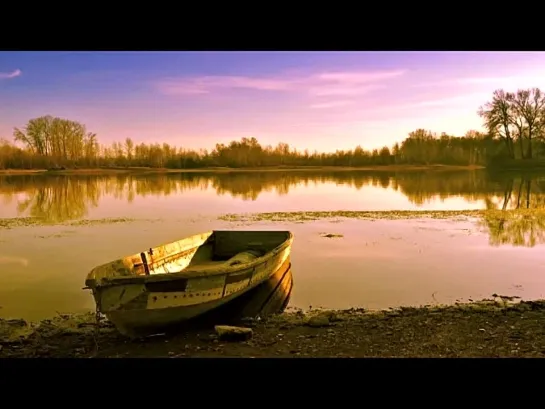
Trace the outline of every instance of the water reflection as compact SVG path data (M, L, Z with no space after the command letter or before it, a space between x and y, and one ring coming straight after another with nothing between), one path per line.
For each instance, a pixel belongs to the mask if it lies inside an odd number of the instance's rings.
M57 312L82 312L94 308L93 298L81 290L82 278L92 267L157 243L167 242L212 228L256 228L218 221L214 214L311 210L424 210L489 209L478 230L472 221L430 220L398 223L386 220L332 224L325 220L288 226L298 238L294 244L294 264L297 268L296 285L292 300L294 306L320 305L329 308L347 308L357 306L372 308L429 303L432 293L442 302L454 302L458 297L478 299L493 294L520 294L532 298L543 298L545 280L541 272L545 266L544 251L536 246L545 244L545 175L491 175L486 172L327 172L321 171L277 172L205 173L102 176L94 175L62 176L29 175L0 177L0 218L35 216L54 223L86 218L123 217L163 219L162 223L132 223L81 228L62 226L45 227L38 232L32 228L0 230L0 316L45 318ZM322 237L323 232L343 234L344 238L328 239ZM278 228L265 222L259 228ZM283 306L279 296L277 304Z
M496 246L504 244L529 247L545 243L545 216L539 211L545 209L545 179L538 179L527 176L512 177L504 181L504 189L503 196L499 201L491 197L486 198L486 209L497 211L484 216L483 221L488 230L490 237L490 244Z
M18 216L29 216L42 218L45 222L61 222L86 217L90 209L98 207L105 196L132 203L137 198L179 196L198 191L212 191L219 196L229 195L233 198L256 203L261 195L275 193L281 202L293 190L302 187L313 187L318 190L328 190L322 196L335 195L337 187L344 186L353 189L352 196L346 198L346 209L354 208L356 204L365 209L365 201L371 198L363 192L359 192L365 187L371 187L376 192L384 191L395 192L407 198L415 207L421 207L432 201L458 198L467 203L482 202L481 208L494 209L501 213L483 220L491 236L491 244L508 244L530 246L544 242L545 220L532 210L545 209L545 175L491 175L484 171L440 172L374 172L349 171L335 172L313 171L279 172L251 172L217 173L208 172L173 174L100 176L94 175L58 175L52 176L40 175L8 176L0 177L0 209L14 205ZM311 199L305 198L308 202L296 204L303 211ZM514 209L526 209L525 215L512 213Z
M33 217L45 219L50 222L61 222L67 220L82 218L86 215L88 207L97 207L101 195L99 182L91 179L76 179L63 177L65 178L57 178L41 180L35 180L38 183L29 185L28 196L22 199L17 201L17 209L19 213L27 212Z

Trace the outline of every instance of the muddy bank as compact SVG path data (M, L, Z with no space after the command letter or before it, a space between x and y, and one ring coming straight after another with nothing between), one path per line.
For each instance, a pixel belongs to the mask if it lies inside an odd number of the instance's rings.
M104 322L96 332L93 314L74 316L63 315L35 324L29 324L21 320L0 320L0 357L267 357L545 357L545 301L512 303L503 298L453 306L409 308L372 312L356 309L337 311L291 311L263 320L249 320L243 324L252 330L248 340L232 342L219 339L213 325L202 326L175 334L155 336L139 340L131 340L119 335L113 327Z

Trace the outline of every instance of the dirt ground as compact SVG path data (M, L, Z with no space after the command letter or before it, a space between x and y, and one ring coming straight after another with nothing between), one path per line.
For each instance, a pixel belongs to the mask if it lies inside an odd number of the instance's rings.
M97 334L93 315L61 316L35 324L29 324L21 320L0 320L0 357L168 357L172 358L193 357L545 357L545 301L508 303L503 298L475 303L441 307L404 308L393 310L370 312L359 309L340 311L290 311L265 319L246 320L244 325L252 331L248 340L226 341L218 337L213 325L201 326L168 335L163 334L141 339L133 340L123 337L107 322L102 324Z

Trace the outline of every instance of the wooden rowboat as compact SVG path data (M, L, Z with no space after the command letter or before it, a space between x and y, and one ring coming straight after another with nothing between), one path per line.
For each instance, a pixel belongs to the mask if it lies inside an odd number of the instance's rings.
M85 282L87 288L91 289L98 311L106 316L120 332L128 336L149 334L196 317L222 306L270 279L280 268L289 264L293 234L288 231L211 231L155 247L143 252L122 258L94 268L88 275Z
M290 261L288 257L284 263L269 279L231 301L195 319L189 325L209 327L213 325L223 324L230 325L237 325L243 323L247 319L264 318L274 314L279 314L286 308L290 300L293 286L293 279Z

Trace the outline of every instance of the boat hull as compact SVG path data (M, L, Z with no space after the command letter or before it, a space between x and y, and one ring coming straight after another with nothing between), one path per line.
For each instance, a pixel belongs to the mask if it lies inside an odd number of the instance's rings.
M286 307L290 299L293 286L293 278L290 260L288 258L281 267L266 281L242 295L202 316L196 318L193 323L197 326L205 326L221 324L230 324L235 325L247 318L255 318L259 317L263 318L271 315L281 313Z
M184 278L176 281L108 286L95 288L94 293L95 300L100 310L116 327L120 333L130 337L136 337L161 332L219 308L267 282L281 271L289 270L290 262L290 246L268 258L264 263L230 274Z

